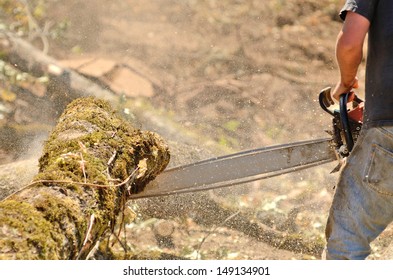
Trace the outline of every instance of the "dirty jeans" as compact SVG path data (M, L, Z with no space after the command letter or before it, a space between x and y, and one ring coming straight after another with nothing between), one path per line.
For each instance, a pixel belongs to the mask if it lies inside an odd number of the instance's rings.
M387 226L393 219L393 126L386 126L382 127L373 127L362 131L357 143L341 173L338 185L335 193L326 228L326 234L327 246L325 251L326 259L364 259L371 253L370 244Z

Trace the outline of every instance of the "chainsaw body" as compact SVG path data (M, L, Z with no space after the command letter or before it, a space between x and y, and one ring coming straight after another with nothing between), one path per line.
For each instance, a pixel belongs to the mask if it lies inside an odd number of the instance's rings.
M319 97L320 106L321 106L323 110L333 116L332 123L333 129L327 133L332 134L335 151L342 158L347 157L350 153L359 136L363 122L363 117L364 101L357 97L356 94L352 101L348 102L349 92L340 96L339 109L332 109L330 108L334 103L331 97L331 88L327 87L320 92Z

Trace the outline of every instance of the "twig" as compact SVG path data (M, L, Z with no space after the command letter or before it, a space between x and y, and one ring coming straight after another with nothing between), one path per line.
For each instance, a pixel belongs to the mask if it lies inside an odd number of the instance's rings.
M89 235L91 231L95 218L94 213L90 216L90 219L89 224L85 239L83 243L83 246L87 243Z
M126 255L127 253L127 246L126 244L122 244L124 243L120 240L119 236L115 235L117 234L112 234L114 235L116 239L119 243L123 249ZM117 242L113 242L111 246L111 247L115 245L114 244Z
M84 179L84 183L87 183L87 178L86 174L85 165L86 162L83 157L82 153L80 153L81 162L80 160L79 162L83 173Z
M88 260L93 256L98 249L99 248L100 240L97 240L95 244L92 248L88 254L87 254L85 259Z
M210 235L214 233L217 229L219 227L227 222L233 218L240 213L240 210L239 210L225 219L224 221L217 225L210 231L208 233L202 240L197 250L197 259L199 259L200 253L201 248L203 244Z
M94 213L90 216L90 218L89 222L88 227L85 238L82 244L82 246L80 250L76 259L78 260L79 259L86 244L89 239L90 233L92 229L94 222L95 218Z
M121 202L122 208L122 214L118 232L116 238L117 236L118 240L121 233L122 228L124 225L124 233L125 231L125 215L126 201L127 197L126 196L122 196L121 198L123 201ZM130 189L131 191L130 183L134 181L137 174L136 172L133 172L134 174L126 184L126 191L127 195L131 196ZM113 247L113 244L112 245Z
M139 169L137 166L132 173L122 182L114 185L103 185L91 183L87 183L79 182L64 180L40 180L34 181L18 190L9 195L2 200L3 201L24 190L30 187L34 186L38 184L50 183L63 184L74 184L79 185L84 187L99 188L120 187L127 184L134 179Z
M26 11L26 15L28 19L29 35L29 41L31 41L38 37L41 39L43 46L43 50L41 51L45 54L47 54L49 49L49 42L46 36L45 35L48 31L50 27L50 23L47 22L44 27L44 30L41 29L38 23L32 14L28 3L26 0L19 0L24 6Z
M109 178L111 178L110 173L110 169L112 169L112 165L114 161L115 160L117 155L117 151L115 150L113 154L110 158L107 163L107 174Z

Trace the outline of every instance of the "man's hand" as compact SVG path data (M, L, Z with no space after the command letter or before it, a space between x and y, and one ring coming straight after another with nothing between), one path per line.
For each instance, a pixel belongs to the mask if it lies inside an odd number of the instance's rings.
M341 95L349 92L351 93L348 99L348 101L352 101L354 97L354 91L353 93L352 89L358 88L358 79L356 76L355 78L350 86L346 85L345 86L342 82L338 82L331 94L332 98L338 101L339 101Z

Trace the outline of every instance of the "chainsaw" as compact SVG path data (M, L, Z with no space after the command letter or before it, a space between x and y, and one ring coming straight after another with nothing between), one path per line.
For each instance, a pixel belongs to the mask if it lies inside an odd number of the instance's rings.
M331 97L331 88L327 87L319 93L319 103L322 109L332 116L332 130L328 131L330 138L318 139L260 148L209 159L168 169L161 173L140 192L131 195L131 199L153 197L206 190L231 186L268 178L305 169L337 160L339 164L332 172L338 171L343 161L350 153L359 136L363 121L363 114L364 102L355 95L349 102L350 92L340 96L338 109L331 109L335 104Z

